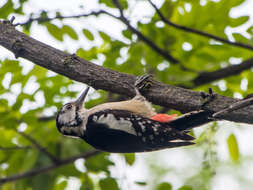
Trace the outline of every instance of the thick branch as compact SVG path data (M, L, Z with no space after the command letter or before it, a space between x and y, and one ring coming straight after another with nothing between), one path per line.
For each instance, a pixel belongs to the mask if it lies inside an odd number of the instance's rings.
M102 10L96 12L96 11L90 13L77 15L67 16L57 16L50 18L44 18L40 17L36 18L31 18L25 22L16 24L14 25L23 25L28 24L34 21L45 22L50 21L56 19L61 19L76 18L85 17L89 16L94 15L96 16L100 14L104 14L108 15L125 23L133 33L134 33L148 45L152 48L158 53L162 55L165 59L170 60L167 58L167 53L159 48L157 49L155 44L136 29L130 25L129 21L124 17L122 8L117 4L116 4L120 11L121 15L122 16L118 17L106 11ZM192 82L193 82L193 86L194 88L214 81L234 75L238 74L245 70L250 69L253 65L253 58L245 61L238 65L234 65L212 72L204 72L199 74ZM187 27L175 24L168 20L167 19L168 24L177 28L180 29L190 32L192 31L196 31L196 34L206 33L201 31L200 31ZM161 12L152 1L148 0L155 9L160 16L164 23L166 19ZM208 37L218 40L216 41L223 41L218 39L219 37L209 34L203 36ZM235 42L228 41L228 43L234 45L238 44L239 43ZM180 86L189 88L189 86L182 85L178 85ZM243 46L247 46L247 44L242 44Z
M211 38L218 41L235 46L241 47L246 49L253 50L253 46L251 46L251 45L238 42L233 42L218 36L216 36L212 34L199 30L184 26L177 24L172 22L166 18L165 17L156 5L150 0L148 0L149 2L153 7L156 11L159 16L163 22L173 27L183 31L195 34L200 35L207 38Z
M80 158L82 158L87 159L100 153L100 151L96 150L92 150L94 151L87 152L76 156L70 157L66 159L62 160L57 163L37 169L30 170L30 171L19 174L18 174L4 178L0 178L0 184L2 184L8 182L15 181L24 178L31 177L44 173L48 172L64 165L70 164L71 163Z
M0 22L0 44L14 53L16 57L22 57L31 61L36 64L77 81L85 83L97 89L101 89L131 97L135 95L133 85L136 77L135 76L111 70L94 64L88 61L56 49L40 42L16 30L11 24ZM153 85L148 91L144 93L148 100L156 104L178 110L182 112L186 112L199 109L201 106L201 96L199 92L168 85L155 81L153 81ZM253 123L253 107L249 105L249 107L234 111L230 114L223 117L223 119L238 122L249 123ZM206 109L212 112L216 112L221 110L238 101L238 100L217 95L216 99L209 104Z

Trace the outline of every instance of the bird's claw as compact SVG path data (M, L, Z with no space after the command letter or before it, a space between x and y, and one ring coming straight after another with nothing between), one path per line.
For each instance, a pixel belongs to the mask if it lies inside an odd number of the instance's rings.
M137 78L134 85L135 85L136 92L137 91L138 91L148 88L152 85L152 82L148 79L152 78L152 75L148 74L144 74L146 75L138 76Z
M201 104L201 109L205 108L206 105L213 101L216 96L217 95L213 92L212 88L209 88L209 92L208 93L202 92L200 94L202 99Z

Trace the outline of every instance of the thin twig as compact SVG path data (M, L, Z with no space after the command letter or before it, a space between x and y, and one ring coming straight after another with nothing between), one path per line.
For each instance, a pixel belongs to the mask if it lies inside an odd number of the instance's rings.
M112 0L115 6L119 9L120 13L121 16L124 17L125 17L123 11L123 9L119 1L117 0Z
M50 121L55 119L57 117L54 115L52 116L44 116L38 117L38 121L45 122Z
M74 15L68 16L64 16L58 15L54 17L48 18L50 17L44 18L45 17L30 18L26 21L22 23L18 23L13 26L22 25L26 25L32 23L33 21L46 22L57 19L63 19L74 18L87 17L92 15L97 16L101 14L105 14L123 22L125 24L126 24L129 29L134 33L143 41L155 51L162 56L167 60L173 63L178 63L179 61L173 57L166 51L157 46L157 45L139 31L133 27L123 14L123 10L121 9L119 9L119 10L122 15L119 17L116 16L107 11L103 10L95 11L85 14Z
M53 155L49 152L48 153L47 149L40 145L35 139L28 135L23 132L21 132L17 131L17 132L33 144L38 150L46 155L50 158L52 162L57 163L59 162L59 159Z
M221 118L225 115L231 112L236 110L241 109L248 106L253 104L253 97L249 97L251 98L244 99L237 102L224 109L213 114L212 117L217 118Z
M241 47L246 49L253 50L253 46L251 46L251 45L239 42L233 42L221 37L199 30L184 26L174 23L166 18L165 17L156 5L150 0L148 0L149 2L153 7L156 11L159 16L163 22L175 28L191 33L195 34L200 35L207 38L211 38L217 41L218 41L235 46Z
M93 14L93 16L97 16L105 12L106 11L100 10L98 11L93 11L89 13L85 14L72 15L68 16L57 15L54 17L48 18L50 17L40 17L34 18L30 17L27 21L15 24L14 25L14 26L21 25L26 25L31 23L35 21L42 22L46 22L57 19L63 19L76 18L92 16Z
M231 76L241 73L241 72L251 68L252 66L253 68L253 58L251 58L244 61L237 65L232 65L212 72L205 72L201 73L192 81L194 85L194 87L200 86L214 81L217 80ZM182 86L184 85L179 85Z
M167 60L173 63L179 63L179 61L168 53L168 52L164 50L159 47L152 41L143 34L138 30L130 24L129 20L124 16L122 7L121 6L119 1L117 0L113 0L113 2L118 9L119 9L120 13L120 17L113 17L115 18L122 21L126 26L134 33L143 41L154 50L161 55ZM107 14L106 12L105 14Z
M97 150L93 150L76 156L73 156L63 160L61 160L58 162L51 165L50 165L36 169L33 169L29 171L19 174L14 175L4 178L0 178L0 184L2 184L8 182L14 181L25 178L30 177L31 177L44 173L48 172L64 165L70 164L71 163L80 158L82 158L87 159L100 153L101 152Z

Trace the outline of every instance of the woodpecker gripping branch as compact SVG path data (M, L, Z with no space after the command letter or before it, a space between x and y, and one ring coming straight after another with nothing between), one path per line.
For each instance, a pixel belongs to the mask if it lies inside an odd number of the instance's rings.
M149 75L143 75L145 76L138 77L135 83L136 96L130 100L124 101L107 103L96 106L90 109L84 109L84 100L89 90L89 86L75 102L71 102L64 105L57 114L56 120L57 128L62 134L81 138L97 149L108 152L119 153L148 152L163 149L190 145L194 144L194 137L187 134L190 129L212 121L210 118L212 114L203 110L195 111L176 118L177 115L157 114L145 97L141 95L140 90L146 87L148 83Z

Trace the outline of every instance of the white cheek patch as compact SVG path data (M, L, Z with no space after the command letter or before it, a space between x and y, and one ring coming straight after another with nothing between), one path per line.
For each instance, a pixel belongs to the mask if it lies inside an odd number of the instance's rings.
M66 112L62 114L61 113L58 119L59 122L63 124L68 124L66 123L70 124L70 125L75 123L75 112L73 111L69 111L71 112Z
M136 131L135 130L132 126L132 123L129 121L122 118L119 119L121 120L117 120L114 116L113 114L108 114L107 116L103 115L102 115L97 119L97 123L101 123L106 124L109 128L123 131L133 135L137 135Z

